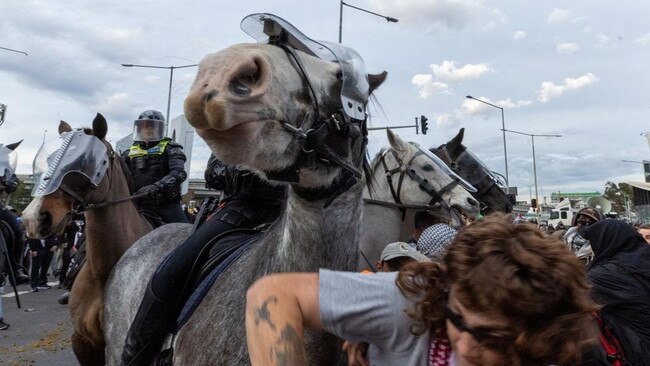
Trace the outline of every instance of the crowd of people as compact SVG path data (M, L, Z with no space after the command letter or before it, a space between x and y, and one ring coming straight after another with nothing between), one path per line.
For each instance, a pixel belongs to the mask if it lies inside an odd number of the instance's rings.
M543 228L515 221L507 214L491 214L457 230L440 217L423 210L415 214L412 236L405 241L386 243L379 258L369 258L377 264L359 273L321 270L317 273L290 273L269 275L257 281L247 293L246 328L249 353L252 365L269 365L291 360L293 365L307 363L302 336L306 330L323 330L342 338L349 365L630 365L644 365L650 361L650 226L635 227L620 220L604 219L596 209L586 208L577 213L571 227ZM159 111L147 110L134 121L134 144L121 155L132 173L137 206L149 215L153 224L197 221L192 235L165 258L152 277L127 336L122 360L125 365L149 364L154 358L189 295L187 274L207 259L198 255L211 241L235 229L264 227L279 218L287 188L269 184L251 172L224 164L212 156L205 173L206 185L224 192L220 201L206 200L201 211L192 206L182 208L180 186L187 177L183 147L164 136L166 122ZM50 289L50 277L57 277L60 287L70 288L72 279L67 270L81 264L83 236L83 214L70 221L62 232L42 239L26 238L17 213L6 206L0 218L13 224L19 233L20 258L8 257L14 263L11 281L29 281L33 292ZM8 193L19 184L13 174L0 180L0 192ZM0 300L0 331L10 327L4 320ZM587 261L579 262L581 250L591 253Z

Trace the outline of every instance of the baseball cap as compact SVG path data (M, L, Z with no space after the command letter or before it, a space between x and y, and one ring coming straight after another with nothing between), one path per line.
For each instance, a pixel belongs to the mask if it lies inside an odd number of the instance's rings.
M386 261L400 257L408 257L416 260L420 262L426 261L430 261L426 256L420 253L413 247L407 243L403 242L395 242L387 245L383 250L381 254L380 261Z

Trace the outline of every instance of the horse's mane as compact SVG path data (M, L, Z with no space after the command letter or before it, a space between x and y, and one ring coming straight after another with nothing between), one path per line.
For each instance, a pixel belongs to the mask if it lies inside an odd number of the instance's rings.
M125 179L126 179L130 194L133 194L135 190L134 182L133 177L131 171L124 160L119 154L115 154L115 158L119 163L121 167L124 174Z

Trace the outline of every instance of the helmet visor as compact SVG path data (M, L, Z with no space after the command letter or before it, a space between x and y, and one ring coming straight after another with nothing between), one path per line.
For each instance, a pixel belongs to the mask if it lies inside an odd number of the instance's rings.
M139 119L134 122L133 139L135 141L148 142L159 141L164 138L165 130L165 122L159 120Z
M17 155L15 151L11 150L4 146L0 144L0 177L4 177L6 179L10 178L14 174L17 164Z
M58 138L47 142L41 146L34 160L33 167L34 183L33 196L41 196L49 194L58 189L67 174L73 172L79 173L87 177L92 185L97 186L106 173L108 166L107 149L103 142L94 136L86 134L81 130L62 133Z

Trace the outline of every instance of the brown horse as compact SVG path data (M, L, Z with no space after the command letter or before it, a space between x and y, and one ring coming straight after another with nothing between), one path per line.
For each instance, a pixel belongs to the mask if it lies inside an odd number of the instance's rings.
M39 196L38 190L35 197L24 212L23 219L29 237L38 238L45 237L54 233L60 234L65 226L72 217L73 212L85 210L87 251L87 261L76 278L70 294L69 307L73 325L72 347L81 365L104 365L104 352L105 342L102 324L103 312L104 286L114 266L129 246L152 229L151 224L139 214L132 200L123 200L131 195L132 187L130 172L120 157L105 139L107 128L106 120L101 114L97 114L90 129L72 131L71 126L61 120L59 132L64 139L72 134L85 134L79 137L96 151L105 151L106 155L102 158L107 166L105 173L100 181L94 183L92 178L82 173L88 169L72 169L61 177L60 185L50 193ZM65 155L79 154L80 165L88 164L82 162L91 154L83 149L84 144L78 144L76 149L68 148ZM51 157L49 170L55 169L52 165L57 163L56 156ZM64 144L57 152L65 148ZM89 140L88 136L94 136Z

